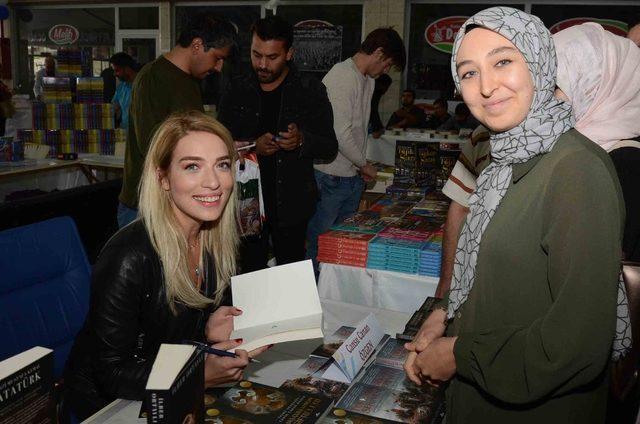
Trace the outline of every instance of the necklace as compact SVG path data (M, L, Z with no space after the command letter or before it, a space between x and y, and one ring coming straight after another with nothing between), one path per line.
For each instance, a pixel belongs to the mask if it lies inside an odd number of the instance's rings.
M199 277L200 275L200 271L199 266L195 266L195 269L194 269L196 277Z

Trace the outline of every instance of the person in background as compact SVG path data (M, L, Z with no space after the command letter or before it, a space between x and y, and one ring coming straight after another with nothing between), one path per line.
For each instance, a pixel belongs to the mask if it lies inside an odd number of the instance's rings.
M474 116L491 130L491 164L481 173L458 244L452 283L445 302L430 315L431 331L406 347L411 351L404 368L415 383L451 380L447 390L447 423L472 422L480 416L487 422L562 422L603 423L607 397L606 370L616 332L617 287L624 208L615 168L605 152L573 128L574 121L569 104L555 98L556 55L551 35L540 19L513 8L495 7L479 12L463 24L454 41L451 68L455 83ZM427 345L423 350L412 350L420 341Z
M382 97L388 90L392 82L391 78L388 74L384 74L375 79L374 92L371 101L371 109L369 121L369 132L371 133L372 137L376 139L380 137L384 131L384 126L381 119L379 111L379 104Z
M36 101L41 101L43 93L43 77L56 77L56 62L54 57L48 54L45 58L45 66L36 72L33 90L35 97Z
M291 61L294 53L292 25L277 15L258 20L252 27L251 60L253 72L233 78L221 98L219 120L228 127L236 140L255 140L260 172L260 179L264 202L267 228L272 240L276 260L278 265L299 261L305 259L305 244L307 225L315 210L317 194L313 168L313 160L333 160L338 150L338 144L333 128L333 114L324 86L319 80L300 74ZM262 263L248 264L245 273L267 265Z
M442 98L437 98L433 103L433 111L427 118L425 126L427 129L431 129L433 130L438 129L442 125L449 120L451 116L448 112L448 103L446 99Z
M154 131L171 113L192 110L204 111L199 82L211 72L220 72L225 59L231 54L236 45L236 32L234 26L224 18L208 14L199 14L184 25L173 49L142 68L133 83L129 113L129 122L122 188L119 196L118 223L121 228L137 217L138 189L143 163Z
M115 75L119 81L116 91L111 101L115 109L115 116L120 128L128 129L129 120L129 109L131 98L131 94L132 84L137 74L137 65L134 59L129 55L123 52L120 52L113 55L109 60Z
M402 91L401 100L401 108L394 112L387 123L387 128L419 128L424 126L426 118L424 112L421 108L415 106L415 91L413 90L407 89Z
M437 128L439 130L443 130L448 131L452 130L459 131L462 129L470 129L472 130L478 127L479 124L477 120L472 116L470 111L466 104L460 103L456 106L454 116L449 118L447 121Z
M636 44L636 46L640 47L640 15L636 15L628 20L628 24L629 30L627 34L627 38L628 38Z
M108 66L102 70L100 74L100 78L102 78L104 87L103 92L103 103L110 103L114 96L116 91L116 77L112 67Z
M383 74L387 74L392 66L402 70L406 62L406 51L402 40L398 33L391 28L378 28L368 34L357 53L352 57L333 66L323 79L333 111L335 133L339 144L337 157L329 163L316 163L315 168L315 178L319 193L319 197L315 214L309 223L307 235L307 257L313 259L317 271L317 240L319 235L329 229L333 224L342 220L356 212L364 187L364 182L375 179L377 172L376 168L366 162L366 147L368 123L370 115L371 100L375 85L374 80Z
M235 270L238 239L235 210L234 167L237 156L231 135L219 122L201 112L192 111L174 115L165 120L154 134L142 171L139 207L141 217L120 230L105 245L93 269L90 305L85 323L75 341L65 367L65 405L77 419L82 421L117 398L142 400L148 378L160 345L164 343L180 344L185 340L212 343L216 349L228 350L240 345L242 340L229 340L233 325L233 317L243 313L230 305L229 281ZM250 358L268 349L263 347L250 352L236 349L237 358L205 355L205 387L239 381Z

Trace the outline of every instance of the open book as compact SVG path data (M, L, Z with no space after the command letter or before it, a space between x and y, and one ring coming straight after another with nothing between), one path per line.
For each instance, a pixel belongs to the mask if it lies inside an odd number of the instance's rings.
M232 339L242 338L245 342L237 348L249 351L265 345L291 341L323 337L322 328L322 312L311 260L307 260L265 269L232 277L231 284L234 305L243 311L242 315L234 317L234 330L231 336Z

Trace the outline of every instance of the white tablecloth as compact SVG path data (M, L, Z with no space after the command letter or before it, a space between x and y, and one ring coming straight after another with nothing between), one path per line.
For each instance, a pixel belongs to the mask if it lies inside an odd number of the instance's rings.
M322 263L318 287L320 297L326 299L405 313L411 314L420 307L426 297L434 295L438 282L437 278L387 271L378 270L325 263Z

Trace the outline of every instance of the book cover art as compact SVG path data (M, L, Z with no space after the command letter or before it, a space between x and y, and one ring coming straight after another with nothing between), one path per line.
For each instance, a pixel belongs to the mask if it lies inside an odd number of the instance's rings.
M332 403L330 399L320 396L302 393L285 388L276 388L245 380L232 387L218 399L208 406L205 412L205 422L220 423L261 423L298 424L315 423L322 416Z
M54 365L52 350L40 347L35 347L27 351L0 362L0 369L2 373L0 380L0 423L38 424L55 422L55 402L52 395L54 383L53 371Z
M379 350L375 360L376 363L395 368L402 369L407 356L408 352L404 347L404 342L398 340L390 337Z
M345 393L349 386L348 384L318 377L311 375L299 377L293 379L287 380L280 386L284 388L299 392L323 396L336 401Z
M398 422L413 423L431 423L438 413L441 400L432 398L417 389L396 390L364 384L357 381L345 394L336 407L366 415Z
M335 408L319 421L319 424L384 424L397 422L365 415L339 408Z

